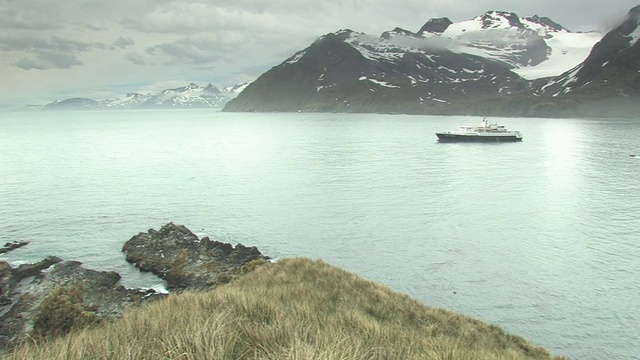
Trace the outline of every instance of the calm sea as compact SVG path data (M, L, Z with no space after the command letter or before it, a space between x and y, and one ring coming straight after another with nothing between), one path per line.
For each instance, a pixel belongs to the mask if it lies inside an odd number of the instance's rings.
M492 144L438 144L434 132L479 123L479 118L387 115L299 114L230 114L205 111L149 111L145 112L41 112L0 114L0 242L27 240L32 244L0 257L15 264L38 261L49 254L81 261L89 268L120 271L126 286L157 286L160 282L152 276L140 274L126 263L120 247L133 235L172 221L186 226L197 234L228 242L255 246L273 258L301 256L319 258L410 295L429 305L458 311L499 325L553 351L579 359L640 359L640 120L493 119L524 133L524 142Z

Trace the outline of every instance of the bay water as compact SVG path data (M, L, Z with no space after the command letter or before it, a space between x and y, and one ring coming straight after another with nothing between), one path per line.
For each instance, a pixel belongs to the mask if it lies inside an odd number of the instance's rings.
M640 120L607 120L490 118L524 134L522 143L438 143L434 132L480 123L480 118L360 114L235 114L197 110L189 111L21 112L0 114L0 242L31 241L28 246L0 256L14 265L40 260L49 255L83 262L85 267L119 272L126 287L157 287L163 284L154 276L141 273L125 262L121 249L124 242L137 233L171 222L184 225L198 235L256 247L274 259L299 256L318 258L408 294L426 304L457 311L500 326L552 351L576 359L640 359Z

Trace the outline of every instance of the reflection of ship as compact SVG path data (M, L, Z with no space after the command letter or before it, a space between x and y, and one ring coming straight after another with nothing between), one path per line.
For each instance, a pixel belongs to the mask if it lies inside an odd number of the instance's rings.
M507 142L520 141L522 140L522 136L520 132L507 130L504 126L493 123L488 123L485 117L479 127L467 126L460 126L458 130L436 133L437 137L440 142Z

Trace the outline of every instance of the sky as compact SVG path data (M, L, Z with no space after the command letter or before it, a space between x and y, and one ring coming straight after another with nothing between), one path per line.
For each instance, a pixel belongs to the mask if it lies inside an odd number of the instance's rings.
M495 1L491 0L340 0L107 0L0 0L0 108L32 104L41 105L56 100L77 97L100 99L121 97L130 92L153 92L194 82L201 85L211 83L220 88L252 80L300 50L305 48L322 35L342 29L348 29L378 36L383 32L398 27L416 32L429 18L448 17L454 22L467 20L491 10L511 11L521 16L546 16L572 31L609 30L622 20L631 8L640 4L640 0L536 0Z

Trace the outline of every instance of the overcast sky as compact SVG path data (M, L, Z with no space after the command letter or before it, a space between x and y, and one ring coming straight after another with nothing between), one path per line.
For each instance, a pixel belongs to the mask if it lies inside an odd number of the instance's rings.
M254 79L324 34L346 28L374 35L399 27L416 32L429 18L446 16L455 22L467 20L490 10L512 11L521 16L547 16L573 31L607 30L623 19L629 9L640 4L640 0L536 0L495 1L491 0L407 0L403 1L379 0L109 0L0 0L0 106L48 103L53 100L81 96L96 99L120 97L129 92L148 92L195 82L202 85L209 83L222 87Z

